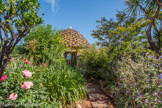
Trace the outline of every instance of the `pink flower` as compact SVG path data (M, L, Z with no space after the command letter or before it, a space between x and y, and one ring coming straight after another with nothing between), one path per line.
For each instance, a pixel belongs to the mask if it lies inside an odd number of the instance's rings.
M27 71L29 70L24 70L23 73L24 76L26 76L26 78L30 78L32 76L32 72Z
M30 72L28 70L24 70L23 73L24 76L26 74L24 73Z
M29 66L31 63L29 60L28 62Z
M26 59L25 59L24 63L27 64L29 64L30 66L31 62Z
M24 63L27 64L29 62L25 60Z
M1 77L1 81L4 81L7 77L7 75L3 75L5 76Z
M40 63L45 67L48 65L45 63Z
M9 97L10 100L17 100L15 99L19 96L15 93L11 93Z
M9 59L12 61L15 59L12 57Z
M24 82L24 83L21 87L25 89L30 89L33 85L33 83L29 81L28 81Z

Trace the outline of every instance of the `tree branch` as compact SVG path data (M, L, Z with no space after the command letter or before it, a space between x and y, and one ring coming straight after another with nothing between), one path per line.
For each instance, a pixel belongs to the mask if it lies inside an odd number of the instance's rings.
M5 29L6 27L4 25L4 28L1 22L0 21L0 26L1 26L5 34L6 40L7 42L8 40L8 34L6 30Z
M10 19L12 19L17 15L18 17L18 13L20 10L21 9L18 10L14 13L11 15L10 14Z
M14 39L16 38L15 35L15 34L10 24L8 22L7 24L10 32L13 40Z
M15 42L11 48L10 49L9 54L11 54L13 50L16 45L16 44L23 38L19 36L19 38L17 38Z
M145 12L147 11L139 4L136 5L140 5L139 6L149 19L152 17L147 13L149 12Z
M154 29L155 29L158 34L159 31L155 25L155 22L153 22Z
M162 5L158 5L158 6L157 10L155 14L152 18L153 20L158 16L161 9Z
M156 0L157 4L162 6L162 3L159 2L159 0Z
M10 17L12 13L12 5L11 3L9 14Z
M4 41L2 37L2 29L1 25L0 26L0 35L1 43ZM0 15L0 24L1 24L1 14Z

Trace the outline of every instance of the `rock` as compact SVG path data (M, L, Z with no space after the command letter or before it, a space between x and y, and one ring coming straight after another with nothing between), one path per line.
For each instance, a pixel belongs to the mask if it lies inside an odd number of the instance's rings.
M102 99L101 95L96 93L97 94L89 94L89 100L93 101L94 100L101 100Z
M88 88L89 92L95 92L98 91L94 88Z
M93 107L94 108L108 108L108 105L103 101L96 101L98 102L93 102L91 103Z
M76 108L81 108L83 107L79 104L77 104Z

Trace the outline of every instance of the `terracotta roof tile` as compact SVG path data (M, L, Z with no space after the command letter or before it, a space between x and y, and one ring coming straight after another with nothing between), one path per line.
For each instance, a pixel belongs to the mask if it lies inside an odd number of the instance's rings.
M76 47L74 48L79 47L90 47L90 46L89 42L85 39L83 35L77 31L73 29L66 29L62 31L62 35L64 36L64 41L66 46L69 47Z

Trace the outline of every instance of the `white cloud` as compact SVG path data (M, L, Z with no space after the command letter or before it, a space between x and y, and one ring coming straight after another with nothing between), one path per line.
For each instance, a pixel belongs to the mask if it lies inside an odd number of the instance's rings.
M55 6L56 4L56 0L44 0L47 2L51 4L52 12L56 12Z
M125 0L126 3L129 3L131 1L129 0Z

